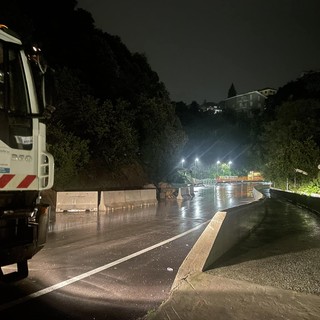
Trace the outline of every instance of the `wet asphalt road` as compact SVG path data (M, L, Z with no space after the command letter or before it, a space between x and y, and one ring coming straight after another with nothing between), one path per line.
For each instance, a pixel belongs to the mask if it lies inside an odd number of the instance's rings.
M181 201L172 199L160 202L154 206L109 212L71 213L56 213L51 222L47 242L44 248L29 261L29 277L16 283L0 283L0 320L16 319L22 316L37 319L137 319L160 305L167 297L178 268L216 211L253 201L252 184L240 185L226 185L208 188L195 188L195 198ZM11 271L10 267L5 267L5 272Z

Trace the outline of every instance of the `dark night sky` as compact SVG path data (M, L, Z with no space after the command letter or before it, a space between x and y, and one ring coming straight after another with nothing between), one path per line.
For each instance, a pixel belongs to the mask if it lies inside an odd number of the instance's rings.
M96 27L110 34L119 36L131 52L145 53L151 67L157 73L169 92L172 100L188 103L195 101L201 104L204 100L217 102L227 97L229 87L233 82L238 94L267 87L278 88L295 79L305 70L320 70L320 0L159 0L78 0L78 6L90 12L95 20Z

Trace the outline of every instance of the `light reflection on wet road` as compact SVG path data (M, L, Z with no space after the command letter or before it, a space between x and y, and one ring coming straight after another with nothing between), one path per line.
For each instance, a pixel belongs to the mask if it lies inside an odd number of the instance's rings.
M247 183L249 184L222 184L215 187L195 187L195 198L180 200L172 199L162 200L155 205L136 207L132 209L119 209L114 211L104 212L78 212L58 213L52 212L52 216L49 228L49 233L80 228L84 226L96 225L98 232L102 228L114 227L118 224L122 226L143 220L144 221L174 219L180 218L181 220L189 218L197 222L204 221L211 218L217 211L247 203L253 201L252 189L255 184Z

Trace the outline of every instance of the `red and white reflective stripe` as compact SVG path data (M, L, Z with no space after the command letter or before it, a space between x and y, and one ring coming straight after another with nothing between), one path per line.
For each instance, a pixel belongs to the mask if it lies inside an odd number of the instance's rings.
M4 174L6 175L2 175L0 178L0 188L3 188L13 179L14 175L12 174Z
M28 188L33 181L35 180L36 176L34 175L27 175L20 183L17 187L18 188Z
M12 181L14 182L13 187L19 189L25 189L29 187L36 178L36 175L27 175L21 178L20 176L17 176L13 174L2 174L4 175L0 176L0 189L3 188L4 188Z

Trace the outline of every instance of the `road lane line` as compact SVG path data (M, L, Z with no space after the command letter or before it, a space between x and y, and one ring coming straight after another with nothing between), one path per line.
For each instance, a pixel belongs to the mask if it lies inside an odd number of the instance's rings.
M72 278L56 284L44 289L38 291L26 296L9 302L4 304L0 305L0 311L5 310L12 307L47 294L76 282L100 272L127 261L145 253L164 245L168 243L178 239L200 228L204 225L209 223L212 220L210 219L187 231L168 239L146 248L112 262L77 276Z

